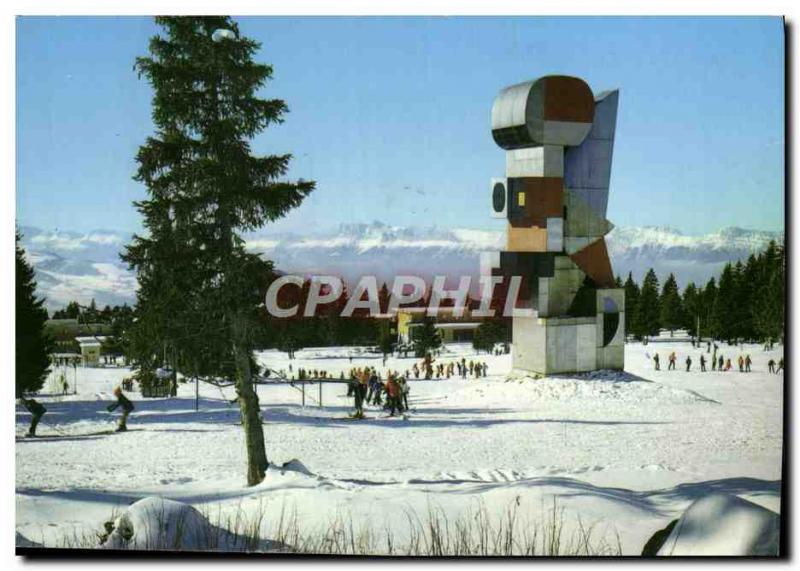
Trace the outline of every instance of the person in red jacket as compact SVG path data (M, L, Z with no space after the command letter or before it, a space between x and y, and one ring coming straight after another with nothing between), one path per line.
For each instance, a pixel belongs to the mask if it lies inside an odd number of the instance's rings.
M401 393L399 385L395 379L393 374L389 373L387 376L387 380L385 384L385 388L388 396L388 404L390 408L390 416L394 416L397 409L403 410L400 403Z

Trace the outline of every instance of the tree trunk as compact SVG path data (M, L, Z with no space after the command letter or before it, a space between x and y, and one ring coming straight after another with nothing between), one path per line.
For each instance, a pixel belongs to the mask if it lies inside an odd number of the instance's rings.
M234 348L237 370L237 390L243 428L245 433L245 439L247 455L247 481L249 487L259 484L264 479L268 464L264 440L258 397L254 389L250 367L250 354L238 340L242 338L237 335L237 340L234 344ZM238 319L233 331L241 333L242 321Z

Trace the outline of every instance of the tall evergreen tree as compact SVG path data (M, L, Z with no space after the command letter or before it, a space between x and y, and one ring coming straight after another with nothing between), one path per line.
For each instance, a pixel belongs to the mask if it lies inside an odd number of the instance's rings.
M20 244L20 236L18 231L15 235L15 267L16 339L15 354L16 376L16 397L19 398L26 394L39 391L43 386L50 369L50 354L55 346L45 330L45 323L49 317L43 305L45 299L36 297L36 283L33 269L26 260L23 248Z
M679 290L674 274L670 273L667 279L664 283L660 299L660 319L662 328L669 330L671 334L683 324L683 312Z
M237 23L225 16L203 17L156 17L164 32L150 39L150 56L137 58L136 69L153 86L153 119L157 130L138 151L136 179L147 185L147 199L137 203L149 235L135 237L122 257L136 270L140 286L137 302L137 321L132 334L143 346L142 355L157 353L159 341L169 342L189 373L234 376L245 436L248 485L262 481L268 465L258 399L253 386L253 348L258 321L258 307L268 281L273 278L272 264L247 251L240 233L254 230L279 218L298 205L314 188L313 182L283 182L292 155L254 156L249 142L269 125L281 122L287 107L281 99L261 99L256 94L272 76L272 67L253 60L261 44L240 35Z
M736 333L736 315L732 309L736 301L736 279L732 264L726 264L720 277L717 293L714 301L714 305L712 315L712 322L716 337L730 342L735 339Z
M682 327L687 330L690 334L694 336L698 334L697 327L700 318L701 306L701 296L694 282L689 282L685 288L681 301L683 310L683 314Z
M644 278L637 306L635 321L636 330L643 336L653 336L659 334L660 326L660 310L659 287L658 279L653 269L650 268Z
M715 278L711 277L705 287L704 287L700 296L700 316L701 336L706 336L717 337L716 328L715 330L713 315L714 304L717 296L717 288Z
M626 327L627 332L632 335L637 339L641 339L642 335L639 330L635 317L636 317L640 294L640 289L638 285L632 278L632 272L630 272L624 284L625 294L625 312L627 320Z
M784 255L783 247L771 241L761 257L760 263L758 285L753 294L753 328L757 336L762 339L782 340L784 327L785 293L785 278Z

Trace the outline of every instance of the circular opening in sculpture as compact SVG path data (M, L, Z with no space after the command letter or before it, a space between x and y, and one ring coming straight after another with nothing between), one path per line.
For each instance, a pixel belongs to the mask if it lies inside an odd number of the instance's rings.
M493 188L493 193L492 198L494 211L499 213L503 211L505 207L506 197L506 191L505 186L501 183L496 183Z

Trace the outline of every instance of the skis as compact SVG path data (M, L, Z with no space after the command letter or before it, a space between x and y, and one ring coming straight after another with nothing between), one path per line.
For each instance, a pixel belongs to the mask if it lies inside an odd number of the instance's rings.
M119 431L115 429L108 430L86 433L78 433L74 434L64 433L37 435L32 436L28 435L18 435L15 437L16 441L37 440L43 441L54 440L64 438L78 438L96 436L102 436L128 432L137 431L140 429L128 429L124 431Z

